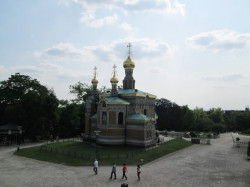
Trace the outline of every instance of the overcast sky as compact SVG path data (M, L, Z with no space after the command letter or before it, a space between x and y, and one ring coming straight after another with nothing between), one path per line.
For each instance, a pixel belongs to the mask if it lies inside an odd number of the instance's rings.
M135 62L134 77L137 89L156 95L160 98L165 98L180 105L187 105L192 109L200 107L206 110L215 107L219 107L223 109L243 109L250 104L250 0L127 0L0 0L0 81L6 80L13 74L19 72L37 79L49 88L53 88L59 99L69 99L73 97L69 92L69 86L79 81L90 84L93 76L93 69L96 65L99 82L99 87L103 85L111 87L110 81L113 64L117 65L117 70L120 86L124 77L123 61L127 58L127 43L132 42L132 57Z

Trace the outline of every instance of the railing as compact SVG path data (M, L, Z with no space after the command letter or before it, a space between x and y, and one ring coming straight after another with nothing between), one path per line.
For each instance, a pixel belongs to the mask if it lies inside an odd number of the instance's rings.
M234 141L233 139L233 147L238 148L247 148L248 146L248 142Z
M210 145L211 144L210 139L202 138L191 138L191 142L195 144L201 144Z
M138 150L125 153L118 153L120 152L114 153L99 153L98 151L95 153L91 153L82 151L80 152L72 151L61 148L54 148L49 146L49 144L45 144L41 146L40 147L40 151L43 152L48 152L54 154L56 154L77 158L79 159L92 160L96 158L100 160L103 159L109 159L107 160L114 159L127 159L131 158L136 157L142 154L145 150Z
M62 142L69 141L82 141L81 137L77 136L79 137L76 137L64 138L58 139L48 140L48 141L43 144L46 145Z
M243 141L245 142L239 140L238 142L233 136L232 133L230 133L232 137L233 145L233 147L238 148L247 148L248 146L248 142L247 142Z

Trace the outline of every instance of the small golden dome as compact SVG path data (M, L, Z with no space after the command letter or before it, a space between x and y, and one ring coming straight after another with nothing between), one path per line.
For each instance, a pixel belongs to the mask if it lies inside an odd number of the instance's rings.
M119 81L119 79L114 75L110 80L111 83L113 84L117 84Z
M132 60L130 56L128 56L128 58L124 61L123 66L125 69L134 69L135 65L135 62Z
M98 83L98 79L96 78L97 74L96 70L97 70L96 66L94 69L94 78L92 79L92 83L93 85L97 85Z
M92 80L92 84L95 85L99 84L98 83L98 78L97 80L96 75Z

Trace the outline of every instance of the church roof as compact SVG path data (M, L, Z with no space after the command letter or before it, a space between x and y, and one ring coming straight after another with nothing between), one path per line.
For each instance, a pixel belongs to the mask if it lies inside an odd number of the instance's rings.
M149 96L147 97L155 99L157 97L154 95L150 94L146 92L141 91L136 89L120 89L122 90L118 90L118 95L122 97L125 96L125 97L127 96L132 97L130 96L134 97L132 96L137 97L144 97ZM105 97L109 97L110 96L110 92L107 92L103 94Z
M131 114L126 117L126 121L131 122L145 122L150 121L150 117L143 114L137 113L133 114Z
M108 104L123 104L128 105L131 104L127 101L123 99L121 99L117 97L106 97L102 99Z
M142 91L135 89L120 89L122 90L118 90L118 95L125 96L134 96L145 97L147 96L151 98L156 98L156 96Z
M97 113L96 113L92 115L91 118L97 118Z

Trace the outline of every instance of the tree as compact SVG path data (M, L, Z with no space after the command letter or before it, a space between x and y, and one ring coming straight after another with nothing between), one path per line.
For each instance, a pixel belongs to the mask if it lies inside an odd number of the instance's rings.
M158 116L157 124L157 128L160 130L165 130L163 129L180 131L184 130L183 121L184 115L186 108L183 108L179 106L175 103L173 103L166 99L162 98L160 99L156 99L155 105L155 109Z
M72 102L79 104L85 103L87 98L91 95L92 86L89 85L85 83L78 82L74 85L70 85L70 93L74 94L75 96L76 94L76 99L72 100ZM108 89L104 86L103 86L99 89L98 90L100 94L101 94L108 91L110 89Z
M53 91L48 89L44 86L39 83L36 79L31 79L31 77L17 73L11 76L8 80L0 82L0 93L1 97L0 102L2 112L0 117L1 123L11 122L22 125L25 132L26 138L34 139L38 136L45 138L52 132L57 121L57 114L58 100L55 95Z
M59 124L56 128L57 135L58 135L61 137L69 137L74 136L81 133L82 131L84 122L83 121L84 117L84 113L85 109L83 104L69 103L67 103L67 104L59 108L59 115L60 117Z
M192 126L191 125L191 130L202 131L209 131L211 130L214 123L213 122L210 118L209 120L207 113L201 108L197 108L193 110L194 118L194 122Z
M220 108L215 109L217 108L215 108L213 108L209 110L208 113L208 117L212 120L213 120L214 123L224 124L224 111Z
M194 112L187 107L189 106L185 106L183 107L185 112L184 111L183 119L184 129L187 130L192 130L192 127L195 121L195 119Z

